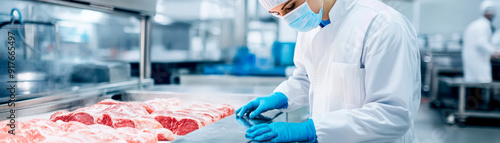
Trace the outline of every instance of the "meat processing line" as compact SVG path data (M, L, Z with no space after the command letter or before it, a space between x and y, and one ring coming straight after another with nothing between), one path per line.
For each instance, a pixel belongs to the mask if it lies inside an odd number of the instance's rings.
M139 102L160 98L177 98L188 103L193 102L203 102L215 104L228 104L236 108L240 107L255 97L266 96L274 90L274 85L257 86L219 85L205 86L201 85L181 86L155 86L150 74L150 65L149 34L151 17L154 13L157 0L143 0L139 2L135 0L108 1L94 0L62 1L58 0L32 0L38 2L93 10L112 14L133 16L141 20L139 74L138 78L130 77L130 66L116 61L91 61L81 62L77 64L64 62L51 62L35 61L34 65L41 65L35 70L27 70L23 74L30 75L30 79L19 80L17 85L25 87L15 101L16 119L21 122L36 119L49 119L53 113L64 110L71 111L79 108L91 106L105 99ZM217 142L248 142L244 135L247 128L257 124L274 122L278 121L285 122L301 122L308 119L308 106L292 112L282 113L276 110L267 112L255 119L236 118L234 114L183 136L177 136L173 142L198 142L202 141ZM10 115L10 107L7 103L9 96L0 96L0 116L6 117ZM68 70L72 74L60 75L36 71L47 71L47 69L54 70ZM70 80L70 83L64 82L58 84L46 83L47 79ZM9 79L1 79L6 82Z
M49 119L51 115L58 111L68 110L72 111L78 108L87 107L105 99L113 99L123 101L141 102L158 98L177 98L189 104L195 102L202 102L216 104L229 104L234 107L237 108L256 97L264 96L273 91L275 86L226 86L214 85L208 86L196 85L184 86L180 85L172 86L159 86L147 85L142 89L133 89L116 90L120 92L104 94L103 90L112 89L114 85L109 84L90 89L80 90L77 92L62 92L51 96L47 96L16 102L16 111L17 121L23 122L35 119ZM254 125L262 123L278 122L301 122L307 120L308 107L304 107L293 112L283 113L276 110L267 112L257 119L237 118L233 115L229 116L183 136L176 136L174 142L196 142L203 141L226 142L247 142L248 140L244 137L246 129ZM2 116L7 116L6 110L10 108L5 104L0 105L2 112ZM123 82L121 88L125 88L125 85L131 85L135 82ZM153 83L149 79L148 83Z
M112 98L118 100L140 102L160 98L177 98L187 103L202 102L217 104L221 104L225 103L237 108L256 97L263 96L272 91L273 86L256 86L252 87L244 86L157 86L152 86L144 90L127 90L121 94L115 94L111 96L104 96L90 92L86 95L68 94L72 96L80 96L82 97L63 100L53 101L47 99L43 100L34 100L27 102L19 102L21 107L17 109L19 121L27 121L33 119L49 119L51 115L57 111L66 110L73 110L79 107L89 106L107 98ZM304 107L292 112L282 113L277 110L270 111L265 113L257 119L237 118L234 114L183 136L176 136L174 142L196 142L203 141L226 142L248 142L244 135L247 128L261 123L282 122L301 122L307 120L308 107ZM38 105L36 106L24 105L26 104ZM2 109L7 107L3 105Z

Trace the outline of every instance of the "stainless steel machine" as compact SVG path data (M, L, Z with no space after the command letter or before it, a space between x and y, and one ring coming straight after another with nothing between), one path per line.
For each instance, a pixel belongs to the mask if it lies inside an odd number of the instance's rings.
M25 43L24 47L30 47L32 52L36 54L38 59L34 58L17 59L16 85L17 89L16 103L17 117L31 115L63 109L68 110L93 104L104 98L108 98L112 95L123 93L127 90L134 89L140 89L151 86L155 83L150 79L149 42L149 28L151 17L155 11L157 0L145 0L141 1L131 0L112 0L98 1L90 0L74 1L52 0L34 0L28 2L53 5L98 11L114 15L131 16L140 20L140 26L139 47L141 52L140 57L140 76L137 78L131 77L130 65L124 62L99 60L72 61L64 59L52 60L42 60L46 58L57 56L48 54L43 55L43 52L61 49L59 38L60 27L65 22L53 22L55 26L55 44L48 43L50 49L44 49L45 51L33 48L33 44L39 44L30 41L29 37L36 38L46 38L44 37L31 37L35 34L26 34L32 30L47 29L46 27L32 28L26 25L13 25L10 29L21 34L25 32L26 37L15 37L23 40L17 43ZM0 95L0 115L8 115L10 108L7 103L11 97ZM62 48L71 50L71 43ZM2 83L6 83L7 79L2 76ZM28 54L28 49L20 53L23 54ZM28 7L28 12L32 11ZM9 29L4 27L2 30Z

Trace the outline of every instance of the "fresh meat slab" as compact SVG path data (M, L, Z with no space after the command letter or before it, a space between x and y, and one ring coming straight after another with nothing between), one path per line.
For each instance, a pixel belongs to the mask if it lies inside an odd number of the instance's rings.
M154 134L143 132L139 130L132 128L125 128L115 129L108 126L98 124L94 124L85 129L81 129L70 132L63 132L58 134L47 136L45 140L41 141L44 143L52 143L56 142L65 143L86 143L90 142L95 143L107 143L111 142L124 143L154 143L159 141Z
M45 136L47 135L56 134L62 130L62 126L61 128L57 123L47 120L39 119L36 119L25 122L17 122L15 123L16 127L15 135L24 137L26 140L35 142L39 142L43 140L45 140ZM10 127L8 126L6 121L0 123L1 127L0 126L0 131L3 133L8 133L8 130L10 130Z
M23 137L10 134L6 133L0 133L0 143L28 143L28 140Z
M226 104L218 105L202 103L197 103L186 107L171 109L157 110L151 114L156 120L162 124L164 128L171 130L175 134L180 135L184 135L189 133L221 119L230 115L234 114L234 108Z
M50 120L55 121L60 120L65 122L74 121L80 122L86 124L86 125L99 124L105 125L116 128L125 127L130 127L139 129L152 128L162 128L162 125L160 124L153 118L149 116L149 111L144 107L152 108L144 103L124 102L120 102L111 100L105 100L99 103L88 107L80 108L72 112L62 111L52 114Z
M6 142L13 143L39 142L46 143L85 143L89 142L96 143L120 142L127 143L133 142L140 143L153 143L159 141L167 141L174 140L174 134L180 135L184 135L224 118L234 113L234 108L227 104L217 104L197 103L186 106L178 99L172 98L170 99L156 99L147 101L142 103L136 102L124 102L108 99L91 106L80 108L72 112L64 111L60 111L51 115L50 120L36 119L25 122L16 122L16 136L7 133L10 129L6 121L0 122L0 143Z
M198 129L210 123L211 121L210 117L202 115L201 116L197 115L193 115L179 112L165 111L155 111L157 112L153 112L152 116L154 116L156 120L162 124L164 128L171 130L174 134L180 135L184 135L188 133Z
M157 129L138 129L127 127L115 129L105 125L98 124L88 125L78 122L63 122L61 121L53 122L49 120L35 119L25 122L16 122L16 135L11 135L6 132L11 128L7 126L7 121L0 122L0 143L6 142L11 143L17 142L18 143L36 143L40 142L47 143L89 143L87 142L98 143L120 142L127 143L154 143L160 141L170 141L174 139L174 134L169 130L163 128Z

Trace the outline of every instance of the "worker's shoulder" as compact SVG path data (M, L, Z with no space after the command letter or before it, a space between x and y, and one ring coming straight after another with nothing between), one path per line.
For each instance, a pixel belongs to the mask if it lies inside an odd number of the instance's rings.
M473 25L476 27L485 27L490 28L490 21L487 19L483 17L481 17L479 18L470 24Z
M365 15L370 15L372 18L372 22L376 23L381 25L381 26L390 24L391 23L397 23L406 24L408 20L400 13L391 7L377 0L359 0L357 4L356 3L357 10L364 11Z
M470 35L476 33L481 33L481 32L486 30L490 30L491 26L489 22L486 18L482 17L478 19L477 19L469 24L464 31L466 35Z
M362 14L364 18L370 18L371 20L370 24L369 29L366 33L368 37L372 37L376 33L384 29L396 29L398 30L385 31L386 34L392 34L389 32L402 32L411 34L416 35L416 33L411 25L411 22L404 17L401 13L381 2L377 0L359 0L356 5L355 9L357 13Z

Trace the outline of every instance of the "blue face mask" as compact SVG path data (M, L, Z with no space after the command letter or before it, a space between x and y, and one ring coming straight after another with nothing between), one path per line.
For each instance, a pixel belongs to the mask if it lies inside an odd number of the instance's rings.
M322 16L323 10L321 9L318 14L314 13L310 8L307 3L308 2L304 2L304 4L303 4L292 11L283 16L283 20L292 28L301 32L306 32L311 30L319 26L319 25L322 20Z

